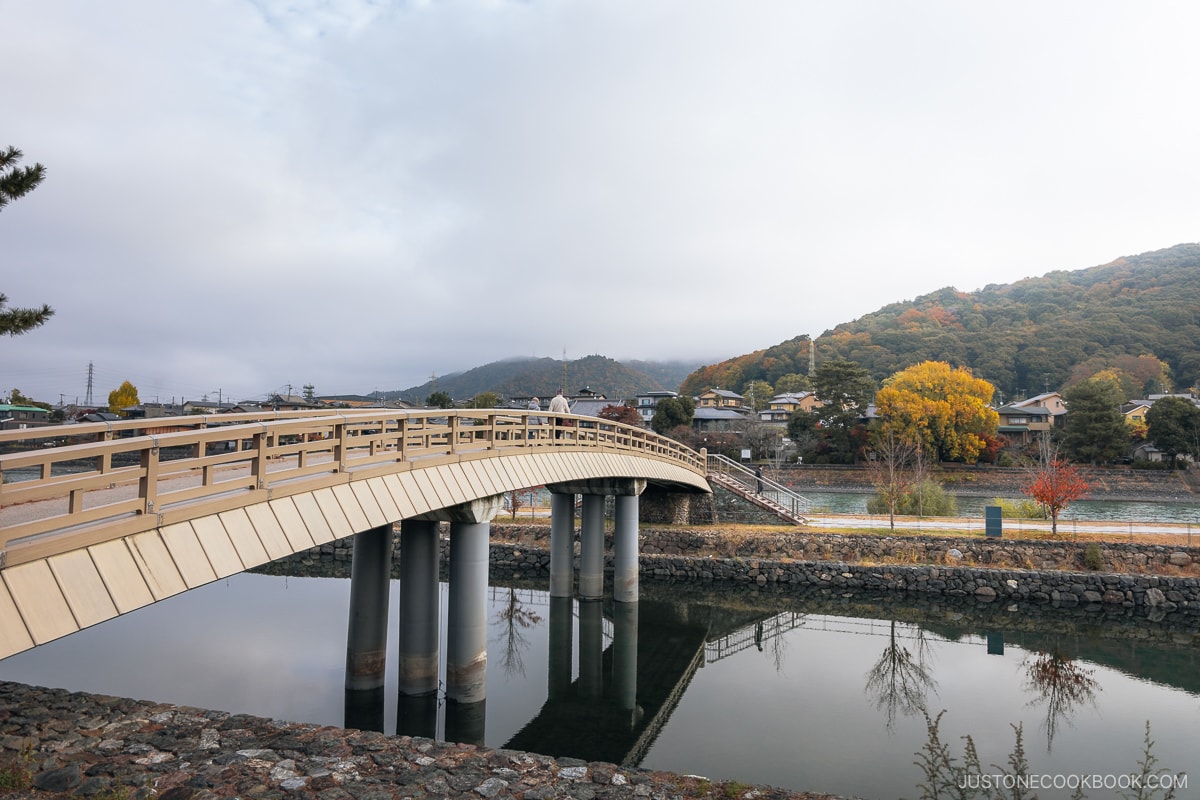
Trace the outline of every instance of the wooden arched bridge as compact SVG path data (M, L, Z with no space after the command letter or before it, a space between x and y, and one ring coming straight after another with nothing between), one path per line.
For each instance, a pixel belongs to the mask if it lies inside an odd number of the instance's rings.
M497 410L370 410L217 415L70 425L0 433L0 596L0 659L215 580L335 539L372 531L387 531L387 560L393 526L422 533L439 520L463 525L460 537L478 560L478 526L482 526L485 582L487 526L504 492L545 485L552 493L552 593L571 593L575 495L583 495L580 596L593 596L603 562L603 498L617 496L617 600L636 600L637 497L647 484L688 492L709 492L704 457L678 443L642 429L591 417L548 418L542 414ZM451 527L452 581L456 530ZM630 595L629 557L634 568ZM599 531L594 510L599 497Z

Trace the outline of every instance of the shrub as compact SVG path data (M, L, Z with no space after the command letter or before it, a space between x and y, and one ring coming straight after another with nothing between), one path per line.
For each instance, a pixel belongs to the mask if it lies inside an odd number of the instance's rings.
M1001 507L1003 517L1017 519L1046 519L1044 507L1036 501L1030 498L1019 499L994 498L990 504Z
M1098 571L1104 569L1105 563L1101 549L1097 543L1093 542L1086 545L1083 557L1083 564L1086 569L1093 571Z
M926 480L902 498L896 509L896 514L910 516L954 516L957 512L957 503L955 497L947 492L937 483L931 480ZM888 514L888 505L884 498L877 494L868 500L868 512L874 514Z

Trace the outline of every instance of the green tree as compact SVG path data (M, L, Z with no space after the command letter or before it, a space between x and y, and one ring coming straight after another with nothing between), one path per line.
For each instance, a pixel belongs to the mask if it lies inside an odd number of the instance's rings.
M426 398L426 406L432 408L437 408L448 409L454 407L454 402L452 397L444 391L434 391Z
M797 393L811 390L812 382L808 376L798 373L791 373L781 376L775 383L775 391L778 394L789 393Z
M851 462L856 459L857 451L867 435L864 417L876 387L868 372L854 361L830 360L817 367L813 375L814 390L821 404L815 412L822 439L820 447L830 453L834 461Z
M747 399L752 410L756 412L761 411L769 407L771 399L774 397L775 391L771 384L765 381L759 380L755 380L747 383L743 388L742 394Z
M12 405L18 406L37 407L48 409L52 408L50 404L34 400L33 398L23 395L18 388L12 389L7 402Z
M130 381L126 380L116 389L110 392L108 398L108 404L110 412L121 414L125 413L124 409L140 404L137 388Z
M10 145L6 150L0 150L0 209L4 208L8 203L29 193L41 183L45 175L45 167L38 162L32 166L20 167L16 165L24 154ZM42 325L55 313L47 304L39 308L7 308L8 297L0 292L0 334L14 336L22 334Z
M1146 413L1147 429L1147 437L1154 445L1167 454L1170 463L1174 465L1179 455L1188 455L1195 459L1200 459L1200 408L1190 401L1179 397L1169 396L1157 400Z
M652 430L662 435L666 435L667 431L680 426L690 427L694 414L694 402L689 396L681 395L677 397L670 397L659 401L650 423Z
M501 403L501 398L495 391L485 391L477 394L466 404L468 408L482 409L483 408L498 408Z
M1130 446L1131 434L1120 410L1124 398L1117 381L1107 376L1098 376L1078 383L1063 392L1063 399L1068 409L1064 426L1059 437L1059 442L1065 456L1076 462L1096 464L1108 462L1125 454Z

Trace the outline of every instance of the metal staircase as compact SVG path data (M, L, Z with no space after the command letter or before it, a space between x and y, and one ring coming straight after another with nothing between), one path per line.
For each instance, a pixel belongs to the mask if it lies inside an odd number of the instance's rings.
M721 487L766 510L773 512L783 519L798 525L807 524L805 515L809 508L809 500L790 489L766 477L760 477L752 470L722 455L707 454L707 476L711 483Z

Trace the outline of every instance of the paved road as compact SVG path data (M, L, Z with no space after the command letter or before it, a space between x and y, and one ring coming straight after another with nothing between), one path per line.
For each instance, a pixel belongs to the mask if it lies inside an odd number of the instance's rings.
M1200 546L1200 526L1193 526L1183 523L1146 523L1103 521L1059 520L1058 534L1089 533L1124 534L1135 536L1141 534L1155 534L1176 535L1189 537L1194 533ZM944 530L965 530L971 532L984 531L984 521L980 518L927 518L921 519L899 518L894 522L897 529L937 532ZM805 517L811 527L888 529L889 525L887 517L852 515L812 515ZM1013 534L1030 531L1051 531L1050 521L1019 519L1004 519L1002 525L1005 533Z

